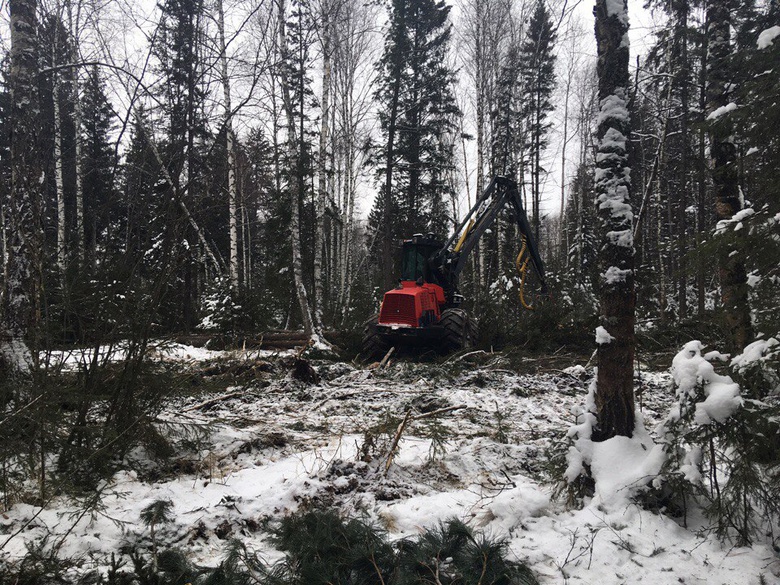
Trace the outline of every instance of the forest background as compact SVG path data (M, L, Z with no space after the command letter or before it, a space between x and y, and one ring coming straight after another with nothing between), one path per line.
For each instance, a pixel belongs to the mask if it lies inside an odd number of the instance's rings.
M512 263L519 239L509 219L500 222L476 252L461 286L482 326L483 344L538 343L542 331L590 332L596 310L598 231L593 185L598 104L591 27L578 3L460 2L456 20L445 2L246 2L172 0L148 9L120 2L97 4L62 0L38 5L35 93L41 98L34 139L43 180L34 208L28 289L32 309L23 328L36 338L34 345L125 337L141 317L156 334L207 329L241 333L280 328L355 330L374 311L383 290L395 280L398 241L415 233L447 234L493 174L517 179L548 269L554 299L529 316L514 308L518 279ZM769 230L777 200L777 139L771 129L777 116L776 44L759 45L758 34L778 21L775 2L730 2L731 38L723 63L732 108L716 117L707 91L709 26L705 6L683 2L649 4L645 11L659 24L644 32L643 56L632 59L631 203L635 213L638 319L646 327L710 322L719 308L719 282L711 263L716 217L707 140L714 124L734 135L740 195L756 213L742 234L749 239ZM752 246L747 269L761 319L775 307L760 307L776 280L776 244ZM0 99L4 198L10 194L9 93L5 84ZM3 216L3 251L9 258L15 213ZM9 45L3 43L4 71L8 71Z

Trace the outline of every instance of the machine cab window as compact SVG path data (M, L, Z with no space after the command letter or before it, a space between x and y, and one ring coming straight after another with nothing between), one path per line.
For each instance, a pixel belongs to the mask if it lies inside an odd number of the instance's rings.
M416 281L421 278L426 282L431 282L431 278L429 260L441 247L442 243L432 238L416 234L412 239L403 242L401 281Z

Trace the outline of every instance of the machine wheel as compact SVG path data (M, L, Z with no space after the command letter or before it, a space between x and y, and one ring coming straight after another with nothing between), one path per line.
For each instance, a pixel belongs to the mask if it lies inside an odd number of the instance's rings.
M365 323L361 349L361 354L364 359L382 359L391 346L377 333L375 326L378 321L379 315L375 314Z
M473 319L470 318L467 312L462 309L447 309L442 313L440 324L443 328L442 348L447 352L470 348L476 343L477 337L477 326Z

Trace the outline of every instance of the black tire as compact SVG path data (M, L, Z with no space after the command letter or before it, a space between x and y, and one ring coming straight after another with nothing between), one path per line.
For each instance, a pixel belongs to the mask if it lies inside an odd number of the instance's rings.
M476 322L470 318L467 312L462 309L447 309L442 314L440 324L443 328L442 348L447 352L457 351L470 348L475 345L477 338L477 329Z
M379 315L375 314L365 323L361 349L361 354L362 358L367 360L376 359L381 359L391 347L377 332L375 326L377 324Z

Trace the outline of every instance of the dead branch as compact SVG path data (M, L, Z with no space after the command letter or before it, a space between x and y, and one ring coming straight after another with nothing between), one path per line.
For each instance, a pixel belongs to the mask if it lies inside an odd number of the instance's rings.
M386 367L389 361L389 360L395 349L395 346L392 346L388 351L381 361L377 369L381 370Z
M203 402L185 409L183 412L189 412L202 409L232 398L243 395L246 392L242 390L242 391L235 392L223 395Z
M411 417L411 420L420 420L431 417L448 412L450 412L467 408L467 405L458 405L456 406L452 406L436 410Z
M384 472L384 476L386 476L392 463L400 438L410 419L412 411L410 408L406 413L404 418L398 427L396 433L390 446Z

